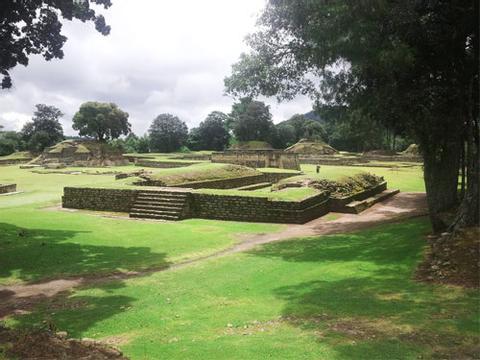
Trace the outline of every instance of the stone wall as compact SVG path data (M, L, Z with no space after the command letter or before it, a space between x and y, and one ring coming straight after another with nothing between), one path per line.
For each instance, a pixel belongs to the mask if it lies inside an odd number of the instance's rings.
M10 165L23 164L27 163L31 161L31 159L0 159L0 166L5 165Z
M174 168L190 166L197 163L193 162L183 162L165 161L147 160L143 159L139 159L135 161L135 166L149 167L158 168Z
M282 168L287 169L300 170L300 167L297 154L291 153L287 153L283 151L273 150L229 150L222 152L216 152L211 154L211 161L214 163L227 163L241 165L256 168L264 168L268 167L275 168Z
M190 188L195 189L205 188L206 189L229 189L251 185L266 182L275 183L286 178L298 175L297 173L263 173L261 174L228 179L210 180L191 182L174 185L174 187ZM165 186L162 182L153 180L143 180L141 181L135 182L135 185L150 186Z
M0 184L0 194L2 194L16 192L16 184Z
M191 217L226 220L260 222L287 223L304 223L319 217L325 214L329 211L329 200L326 194L323 193L299 202L291 201L278 201L270 200L265 197L250 197L204 194L192 193L192 202L190 207Z
M124 212L129 212L137 196L138 190L130 189L114 189L92 188L81 188L65 187L62 199L62 206L65 208L84 209L101 211Z
M337 198L330 198L330 210L336 212L350 212L347 210L345 210L345 205L353 201L359 201L363 200L380 193L387 189L387 182L383 182L378 185L374 187L355 194L347 197Z

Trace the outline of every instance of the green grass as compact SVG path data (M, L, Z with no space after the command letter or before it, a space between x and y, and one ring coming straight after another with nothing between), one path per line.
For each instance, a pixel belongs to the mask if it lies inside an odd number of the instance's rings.
M212 163L201 163L186 167L166 169L159 170L150 176L151 179L160 181L168 185L174 185L191 182L214 180L219 180L256 175L260 175L261 173L251 168L237 165Z
M48 322L76 337L89 337L114 342L132 359L407 359L430 358L475 358L478 341L478 293L451 287L426 285L411 279L425 244L424 235L430 230L427 219L417 219L350 234L307 238L269 244L246 253L227 256L172 271L158 273L140 278L114 282L76 291L73 295L60 299L50 307L42 306L32 313L9 321L9 325L21 327Z
M316 174L316 165L302 165L301 167L303 172L310 177L326 178L328 179L337 180L345 176L351 176L362 171L371 173L379 176L383 176L387 182L389 188L397 188L405 192L425 192L425 187L423 179L423 171L421 166L407 167L393 167L389 168L361 166L343 166L321 165L320 173Z
M160 222L138 221L102 217L103 213L60 211L50 207L60 204L64 186L92 186L107 187L116 185L113 175L91 175L39 174L14 166L0 167L0 183L17 183L17 188L24 193L7 196L0 196L0 284L4 284L35 281L48 278L56 278L78 274L98 274L116 271L127 271L166 266L172 263L198 256L203 256L230 246L236 241L238 233L259 233L277 231L283 227L271 224L254 224L193 219L179 222ZM112 167L104 171L122 170L126 167ZM98 171L94 168L78 168L78 170Z
M301 188L288 188L278 191L271 191L271 186L266 188L260 189L252 191L243 191L232 189L203 189L195 190L193 192L219 195L232 196L262 197L266 197L271 200L288 201L300 201L315 195L319 193L317 190L310 188L305 187Z
M24 152L15 152L9 155L4 156L0 156L0 160L27 160L32 158L32 156L30 152L26 151Z

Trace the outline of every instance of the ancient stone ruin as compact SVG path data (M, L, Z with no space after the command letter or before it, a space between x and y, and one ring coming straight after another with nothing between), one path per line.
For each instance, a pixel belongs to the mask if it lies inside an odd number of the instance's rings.
M300 164L298 160L298 155L294 153L288 153L281 150L225 150L227 151L211 153L211 161L214 163L227 163L245 166L255 168L280 168L285 169L300 170Z
M91 140L65 140L51 147L45 149L43 153L31 162L33 164L43 165L47 167L78 166L115 166L124 165L129 162L123 157L121 149L115 148L108 144Z
M0 184L0 194L4 194L17 192L16 191L17 185L15 184Z
M330 155L338 153L338 151L326 143L322 141L313 141L306 139L302 139L295 144L285 149L286 152L290 152L302 155Z

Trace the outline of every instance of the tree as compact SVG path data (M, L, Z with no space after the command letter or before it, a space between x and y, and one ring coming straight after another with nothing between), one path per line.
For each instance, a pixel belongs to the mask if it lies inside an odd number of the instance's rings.
M128 135L131 130L131 125L128 121L129 114L119 109L117 105L113 103L87 102L80 106L79 111L73 116L73 129L78 130L80 136L90 136L94 137L99 141L105 141L118 138L122 135Z
M348 110L387 125L400 124L402 129L409 129L420 146L424 159L424 174L430 217L435 231L446 229L441 214L455 207L458 203L457 186L462 149L466 146L465 161L468 187L455 223L466 225L479 225L479 174L478 63L478 1L445 0L388 2L378 1L346 2L341 0L325 1L270 0L259 20L262 30L249 37L250 54L242 54L239 62L232 67L232 75L225 79L226 91L234 95L276 96L280 99L290 99L299 93L312 95L321 106L348 106Z
M61 0L39 0L35 1L2 1L0 5L0 51L0 66L1 88L9 88L13 85L9 71L18 64L28 66L29 56L33 54L41 54L47 61L56 58L63 58L63 46L67 39L61 32L62 24L59 17L67 20L78 19L83 22L90 21L94 22L97 30L104 35L109 35L110 27L106 25L104 17L96 14L95 10L89 7L91 2L102 5L106 8L111 6L111 0L87 0L83 1Z
M139 137L132 132L131 131L124 139L120 138L119 139L111 140L110 142L113 146L117 146L123 148L126 153L149 153L149 139L147 135Z
M230 135L226 128L229 119L228 115L218 111L214 111L209 114L205 120L200 123L198 127L191 130L189 134L189 147L193 150L223 150L228 144L230 137Z
M240 101L232 106L232 111L230 116L234 119L233 132L237 140L242 141L251 141L255 140L264 141L270 141L273 124L271 115L268 107L263 102L255 101L248 97L240 99Z
M21 132L22 133L22 137L30 151L38 153L42 151L47 147L52 146L64 139L63 128L59 121L59 120L64 114L56 107L43 104L37 104L32 121L25 124Z
M176 116L165 113L157 116L153 121L149 129L150 144L150 148L152 151L165 152L171 152L179 150L186 141L188 136L188 129L185 123Z
M280 123L273 128L273 132L272 137L271 144L274 148L279 149L284 149L287 147L292 145L297 142L295 131L295 129L292 125L288 124L284 124Z
M17 133L13 131L0 131L0 156L9 155L15 152L16 151L20 150L21 138L18 133ZM0 125L0 129L2 128Z

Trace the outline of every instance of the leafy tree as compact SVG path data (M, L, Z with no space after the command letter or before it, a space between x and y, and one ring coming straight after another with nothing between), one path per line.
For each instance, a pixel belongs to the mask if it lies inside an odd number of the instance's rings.
M342 0L323 1L295 0L270 0L259 20L261 30L249 38L251 54L242 54L239 62L232 67L232 75L224 80L228 92L235 95L260 96L276 96L280 99L289 99L300 93L309 94L321 105L334 106L347 106L351 111L389 126L399 125L403 129L409 129L419 145L424 158L424 174L430 216L434 230L440 231L446 228L440 213L457 205L457 187L462 149L466 147L464 165L468 179L466 194L456 220L455 225L479 225L479 174L478 63L478 1L446 1L442 0L424 1L408 0L400 2L358 1L346 2Z
M124 139L122 138L111 140L110 142L113 146L117 146L122 148L127 153L149 153L149 140L147 135L139 137L133 133L129 133Z
M73 129L78 130L80 136L90 136L94 137L99 141L104 141L118 138L122 135L128 135L131 130L131 125L128 121L129 114L119 109L117 105L113 103L87 102L80 106L79 111L73 116Z
M52 146L64 139L63 128L59 121L59 120L64 114L56 107L43 104L37 104L32 121L25 124L21 132L28 149L33 152L41 152L47 147Z
M295 129L291 125L285 124L279 124L272 128L271 137L270 141L272 146L277 149L283 149L294 144L296 141L295 133Z
M189 134L189 147L193 150L223 150L228 144L230 135L226 128L229 119L228 115L218 111L212 111L204 121L200 123L198 127L191 130Z
M47 61L56 58L63 58L63 46L67 39L61 32L62 24L60 18L68 20L78 19L83 22L90 21L94 22L96 28L101 34L106 35L110 33L110 27L106 25L104 17L96 14L95 10L90 7L90 3L96 3L107 8L111 6L111 0L87 0L83 1L61 0L38 0L34 1L2 1L0 5L0 51L0 66L1 88L9 88L13 85L9 71L18 64L28 66L29 56L33 54L41 54Z
M157 116L153 121L149 129L150 144L150 148L152 151L165 152L171 152L179 150L186 142L188 135L188 129L185 123L176 116L165 113Z
M4 126L0 125L0 156L9 155L16 151L21 151L25 149L25 145L20 133L13 131L2 131L3 127Z
M264 141L270 141L273 124L271 115L268 107L262 102L253 100L249 97L240 99L240 101L232 106L231 116L234 122L233 129L233 133L238 141L251 141L255 140Z

